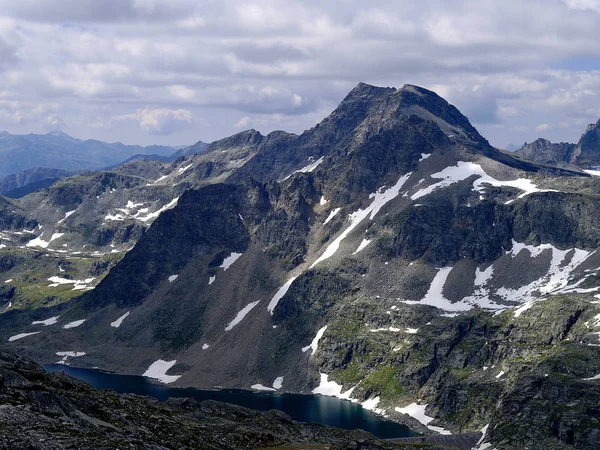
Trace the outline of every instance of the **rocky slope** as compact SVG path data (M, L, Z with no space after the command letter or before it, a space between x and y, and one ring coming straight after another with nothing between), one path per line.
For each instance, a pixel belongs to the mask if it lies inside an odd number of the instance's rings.
M541 138L531 143L525 143L523 147L515 151L515 154L522 158L539 163L568 167L575 170L579 169L594 169L600 166L600 120L596 123L590 124L587 128L577 144L565 143L552 143L549 141Z
M569 164L577 144L565 143L567 142L557 143L552 143L544 138L540 138L530 143L526 143L520 148L515 151L515 154L525 159L545 164L556 165L562 165Z
M224 403L186 399L174 399L161 403L149 398L132 395L120 395L108 390L98 390L65 375L48 373L32 362L8 353L0 352L0 447L5 448L65 449L112 449L116 448L159 449L199 448L206 449L244 449L274 447L295 444L294 448L369 449L401 448L376 439L367 432L340 430L319 425L294 422L283 412L273 411L262 413Z
M0 315L0 341L42 362L56 362L58 351L86 352L84 356L63 362L151 376L183 386L261 388L342 396L401 421L419 422L434 433L484 431L481 448L575 448L594 449L599 439L600 305L596 295L600 295L600 179L576 169L554 168L517 159L493 149L457 109L432 92L419 87L381 88L359 84L329 117L300 135L277 132L264 136L253 129L211 144L206 153L168 163L137 161L103 173L91 173L64 180L18 201L6 229L6 250L14 262L4 276L19 275L18 284L34 278L49 307L26 311L26 301ZM48 290L63 287L39 283L49 272L71 262L65 277L86 276L95 257L98 279L77 285L86 292L67 302L67 295L48 303ZM17 231L26 222L35 229L29 238L48 242L32 267L39 268L23 280ZM167 361L163 372L148 371L158 360ZM4 285L23 291L13 280Z

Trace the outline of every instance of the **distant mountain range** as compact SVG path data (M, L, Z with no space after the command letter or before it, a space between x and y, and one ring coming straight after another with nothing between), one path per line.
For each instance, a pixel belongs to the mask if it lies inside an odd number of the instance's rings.
M119 142L115 143L108 143L96 140L80 140L72 137L62 132L56 131L41 135L37 134L14 135L5 131L0 133L0 178L34 168L42 168L58 169L74 172L85 170L92 170L115 166L137 155L139 159L146 156L153 155L170 159L176 153L175 160L181 152L186 152L175 147L154 145L145 147L134 145L126 145Z
M531 143L526 143L519 149L515 151L515 154L522 158L538 163L555 165L566 167L576 167L584 169L592 169L600 166L600 153L598 150L600 147L600 121L590 124L585 131L577 144L564 142L558 143L553 143L543 138L539 138Z

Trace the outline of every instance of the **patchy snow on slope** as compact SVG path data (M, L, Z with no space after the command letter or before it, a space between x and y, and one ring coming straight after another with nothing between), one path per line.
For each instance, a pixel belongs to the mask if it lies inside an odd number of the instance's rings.
M510 187L525 191L516 198L522 198L536 192L558 192L554 190L541 190L529 180L520 178L515 180L503 181L497 180L488 175L479 164L469 162L459 161L456 166L450 166L437 173L432 174L430 178L443 180L418 191L410 197L414 200L430 194L435 190L447 187L453 184L467 179L472 176L479 176L473 183L473 190L482 193L485 189L484 184L499 187Z
M275 379L272 386L275 389L281 389L283 385L284 376L280 376Z
M599 176L600 178L600 170L586 170L584 169L583 171L588 174L592 175L593 176Z
M159 183L160 182L167 178L168 178L169 175L162 175L162 176L158 178L158 179L151 183L147 184L148 186Z
M213 276L209 277L208 285L211 285L216 280L216 276Z
M190 164L186 166L178 169L178 174L182 174L183 173L193 166L193 164Z
M453 433L440 427L430 426L429 423L434 420L434 418L426 415L425 411L428 404L422 405L418 405L417 403L413 403L403 408L397 407L395 409L396 411L410 416L417 420L428 428L441 434L449 435Z
M202 350L205 350L209 348L210 347L209 344L205 343L202 345Z
M388 189L380 188L377 192L370 195L373 200L371 204L365 209L360 209L349 215L350 225L328 246L324 252L310 267L311 268L334 255L338 250L341 243L365 218L369 217L372 221L376 215L387 203L395 198L399 195L401 189L412 173L408 173L398 179L395 185Z
M271 315L273 315L273 312L276 307L278 303L285 295L294 281L298 276L294 276L285 283L275 294L268 305L267 308Z
M421 153L421 158L420 156L419 162L420 162L430 157L431 155L432 154Z
M323 195L320 199L319 205L324 206L328 201Z
M51 242L63 236L65 234L63 233L54 233L51 237L49 241L45 241L42 239L42 235L30 241L26 244L26 247L36 247L47 248Z
M380 397L379 396L372 398L365 401L360 405L365 409L369 410L377 414L384 415L385 415L385 410L383 409L377 408L377 404L378 405L380 401Z
M172 208L178 203L179 197L177 197L169 202L169 203L161 208L157 211L149 214L145 216L140 216L137 214L132 218L139 220L143 222L147 222L158 217L161 213L167 210Z
M242 253L240 253L232 252L229 256L224 259L223 263L219 267L224 269L224 271L225 271L242 256Z
M264 386L261 384L255 384L251 386L251 389L261 391L269 391L273 392L277 390L276 389Z
M584 378L583 380L585 381L589 381L600 380L600 374L596 375L592 377L588 378Z
M487 284L487 283L491 278L493 274L493 265L491 265L483 271L480 270L479 267L476 268L475 279L474 285L477 287L481 287Z
M342 209L339 207L331 211L329 215L324 222L323 225L325 225L331 221L337 214Z
M80 357L86 355L86 353L84 352L66 351L62 351L64 352L58 352L54 353L58 356L75 357Z
M225 331L229 331L243 320L246 315L261 301L259 300L256 301L248 304L238 312L235 318L225 327Z
M309 350L310 349L312 349L311 355L315 354L317 350L319 341L322 337L327 328L327 325L318 330L318 331L316 335L312 341L310 345L307 346L302 348L302 351L305 352Z
M91 286L88 285L93 282L95 278L93 277L82 280L74 280L61 277L57 276L54 276L47 279L47 280L53 282L47 286L50 287L57 287L63 285L73 284L74 286L72 290L79 290L86 289Z
M178 274L175 274L170 276L169 275L168 280L171 284L172 283L178 278Z
M514 257L523 251L528 251L531 258L537 258L544 251L551 251L552 255L550 265L546 273L538 279L533 281L526 285L516 289L512 289L503 287L497 290L496 294L501 296L504 300L526 304L516 311L515 318L531 307L533 301L536 297L536 293L545 294L556 294L566 292L575 287L578 283L569 287L568 285L573 273L591 254L590 252L576 248L572 249L562 250L558 249L550 244L542 244L538 246L527 245L513 241L513 248L509 253Z
M86 319L83 319L75 321L65 324L63 327L63 329L70 329L78 327L84 323Z
M343 393L342 392L343 386L338 384L333 381L328 381L328 375L320 372L320 385L316 388L312 390L312 394L320 394L326 396L331 396L343 399L349 400L355 403L359 401L350 397L355 387L350 388L350 389Z
M33 321L31 325L36 325L40 324L46 326L48 326L56 324L60 316L55 316L44 320L38 321Z
M130 311L128 311L113 322L110 323L110 326L115 328L119 328L125 319L130 315Z
M453 267L446 267L440 269L432 281L429 289L424 298L420 301L406 300L402 301L403 303L415 305L415 304L428 305L436 307L445 311L467 311L473 308L472 306L463 301L454 303L451 302L443 296L443 288L446 282L447 278Z
M65 213L65 217L57 222L57 224L59 224L61 223L74 213L76 212L76 210L72 210Z
M9 337L8 341L11 342L18 340L19 340L28 336L34 335L40 333L39 330L38 332L24 333L19 334Z
M407 327L409 328L406 328L405 332L409 334L416 334L418 332L419 328L413 328Z
M151 366L141 375L143 376L161 381L163 383L168 384L174 382L182 376L180 375L167 375L166 372L172 367L176 364L176 360L171 361L167 361L160 359L151 364Z
M356 251L352 254L354 255L358 254L361 251L368 246L371 241L372 240L364 239L363 239L360 244Z
M324 158L323 156L317 160L315 161L313 157L309 157L309 161L313 161L311 163L300 169L293 172L289 175L282 180L284 181L288 179L293 175L297 173L308 173L312 172L323 162Z

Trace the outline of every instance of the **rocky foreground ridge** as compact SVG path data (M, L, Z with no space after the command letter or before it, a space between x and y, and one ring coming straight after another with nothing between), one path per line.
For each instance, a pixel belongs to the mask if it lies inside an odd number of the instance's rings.
M165 402L134 395L123 395L107 390L99 390L66 375L48 373L31 361L6 352L0 352L0 447L8 449L157 449L249 449L275 447L291 444L305 444L293 448L366 449L381 449L404 448L378 440L367 432L342 430L314 424L294 422L286 414L277 411L259 412L225 403L210 401L199 402L191 399L171 399Z

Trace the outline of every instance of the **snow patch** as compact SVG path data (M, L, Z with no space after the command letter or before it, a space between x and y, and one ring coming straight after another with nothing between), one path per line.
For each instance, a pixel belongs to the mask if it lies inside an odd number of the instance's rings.
M277 390L276 389L264 386L261 384L255 384L251 386L251 390L252 389L260 391L269 391L273 392Z
M233 252L227 257L226 257L220 267L224 269L224 271L225 271L242 256L242 253L239 253Z
M178 274L173 274L175 275L172 275L168 277L168 281L171 283L175 281L178 277Z
M130 312L131 311L128 311L113 322L111 322L110 326L115 328L119 328L125 319L129 316Z
M589 381L600 380L600 374L596 375L592 377L588 378L584 378L583 380L585 381Z
M28 336L34 335L40 333L39 330L38 332L24 333L19 334L9 337L8 341L11 342L18 340L19 340Z
M375 412L375 413L383 415L386 412L382 409L378 408L376 408L380 401L380 397L378 396L367 400L360 405L365 409Z
M360 244L356 251L352 254L354 255L358 254L361 251L368 246L371 241L372 240L364 239L363 239Z
M63 236L65 234L63 233L54 233L51 237L49 241L45 241L42 239L42 235L30 241L26 244L26 247L36 247L47 248L51 242Z
M467 304L463 301L454 303L451 302L443 296L443 288L446 282L448 276L452 269L452 267L446 267L440 269L432 281L429 289L424 298L420 301L403 300L403 303L410 304L423 304L433 306L446 311L467 311L473 308L471 305Z
M216 280L216 276L213 276L209 277L209 279L208 284L210 285Z
M316 388L312 390L312 394L320 394L326 396L333 396L338 398L343 399L349 400L353 402L357 402L357 399L351 399L350 396L355 388L355 387L352 388L343 393L342 392L343 386L338 384L333 381L328 381L328 375L320 372L320 385Z
M334 255L338 250L341 243L364 219L368 217L372 220L376 215L387 203L395 198L399 195L401 189L412 173L408 173L401 177L395 185L388 189L381 188L375 193L369 196L374 199L371 204L365 209L360 209L349 215L350 225L328 246L324 252L310 267L311 268Z
M76 321L70 322L63 326L63 329L70 329L78 327L83 324L86 320L87 319L82 319Z
M336 208L332 211L330 213L326 220L324 221L323 225L325 225L331 221L337 214L342 209L339 207L337 208Z
M225 327L225 331L229 331L243 320L246 315L261 301L257 299L257 301L250 303L237 313L236 317Z
M443 427L430 426L429 423L434 420L434 418L426 415L425 411L428 404L422 405L418 405L417 403L413 403L403 408L397 407L395 409L396 411L410 416L417 420L431 430L443 434L448 435L452 434L451 432L442 428Z
M278 303L285 295L294 281L298 277L296 276L288 280L275 294L268 305L267 308L271 315L273 315L273 312L276 307Z
M312 341L310 345L307 346L302 348L302 351L305 352L309 350L310 349L312 349L311 355L313 355L316 353L319 341L322 337L327 328L327 325L318 330L318 331L316 335Z
M328 199L327 201L323 195L320 200L320 205L323 206L328 202Z
M410 197L413 201L429 194L438 189L444 188L473 176L479 176L473 183L473 190L482 193L485 189L484 184L488 184L498 187L502 186L514 188L525 191L517 197L519 199L536 192L558 192L554 190L541 190L529 180L520 178L515 180L503 181L497 180L488 175L479 164L469 162L459 161L456 166L450 166L439 172L431 175L432 179L442 179L442 180L418 191Z
M60 316L55 316L45 320L37 321L33 321L31 325L36 325L41 324L45 326L48 326L56 324Z
M174 382L182 376L180 375L167 375L166 372L172 367L176 364L176 360L171 361L167 361L160 359L150 365L150 367L141 375L143 376L161 381L163 383L168 384Z
M284 378L282 375L281 377L277 377L274 381L272 386L273 386L274 389L281 389L283 385L283 382Z
M302 168L293 172L289 175L282 180L284 181L288 179L293 175L297 173L308 173L312 172L323 162L324 158L325 157L320 157L318 160L314 161ZM310 156L309 160L315 159L311 157Z
M209 344L205 343L202 345L202 350L205 350L209 348L210 347Z

